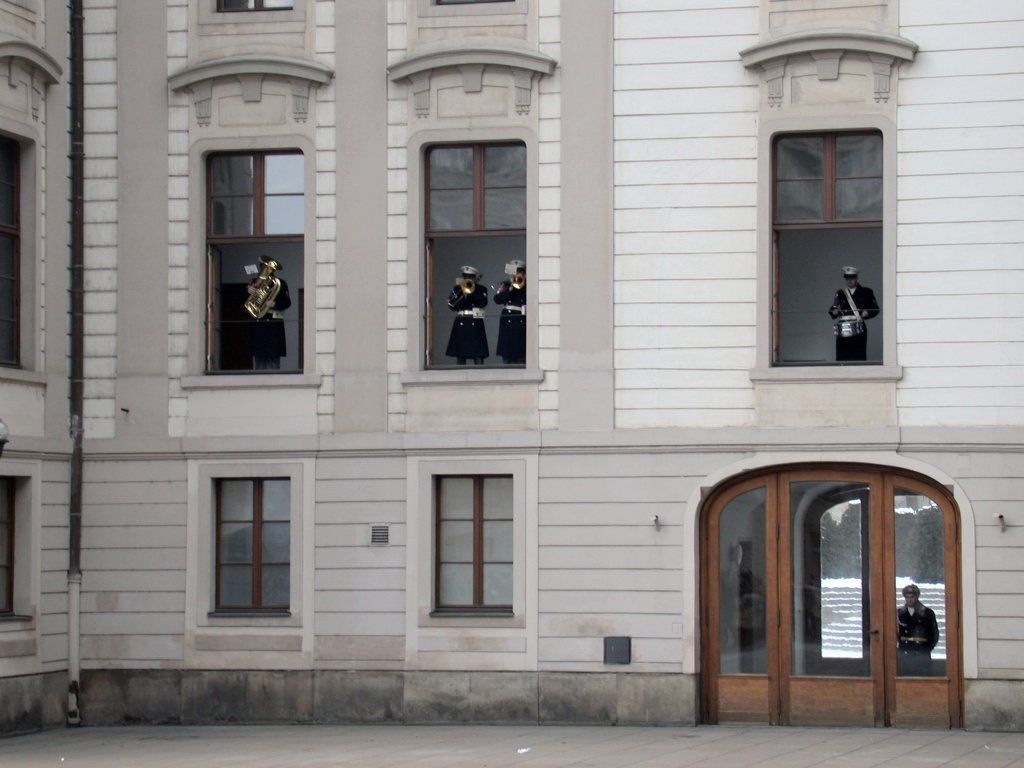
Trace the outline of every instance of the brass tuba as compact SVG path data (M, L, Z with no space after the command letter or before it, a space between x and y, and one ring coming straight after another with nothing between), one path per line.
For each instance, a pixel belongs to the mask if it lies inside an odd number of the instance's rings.
M261 269L260 274L253 280L254 292L246 301L244 305L245 310L255 319L260 319L266 315L281 289L281 280L272 274L277 270L281 269L281 264L268 256L264 255L260 257Z
M475 292L476 282L474 277L460 277L456 282L457 286L462 290L465 295L470 295Z

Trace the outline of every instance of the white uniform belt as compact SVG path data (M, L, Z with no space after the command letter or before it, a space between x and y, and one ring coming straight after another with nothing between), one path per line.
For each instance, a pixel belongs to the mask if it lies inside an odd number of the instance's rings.
M458 315L463 316L470 316L477 319L483 319L485 316L485 312L481 309L475 308L470 310L462 310L458 311Z
M525 314L525 306L506 304L503 309L516 313Z

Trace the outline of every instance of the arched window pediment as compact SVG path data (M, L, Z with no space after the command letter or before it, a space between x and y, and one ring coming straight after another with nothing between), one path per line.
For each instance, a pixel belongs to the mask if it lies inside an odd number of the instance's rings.
M808 55L815 60L819 80L834 80L838 78L840 60L845 53L865 54L871 63L874 76L874 95L877 102L887 101L889 97L892 66L898 61L913 61L918 49L917 44L900 36L862 30L842 29L824 29L803 31L761 41L740 51L740 55L743 65L748 68L758 67L764 71L768 84L769 105L778 105L782 99L782 87L787 61L793 57Z
M329 83L334 73L327 65L303 58L272 54L239 54L190 64L168 78L169 87L175 91L187 90L192 94L199 125L208 125L211 117L212 85L217 78L237 78L241 85L243 100L256 103L262 99L262 82L265 76L274 76L287 79L291 83L293 116L301 123L308 113L309 88Z
M456 67L462 76L463 88L467 94L481 91L483 74L485 67L504 67L510 70L514 79L516 110L521 113L528 113L531 105L533 79L552 74L557 64L553 58L543 53L498 41L489 40L477 42L473 41L417 52L394 64L388 68L389 79L396 82L405 81L411 85L417 115L427 115L430 110L430 79L435 70Z
M18 84L20 76L15 73L18 66L23 67L28 78L25 82L29 89L31 100L31 112L34 119L38 119L41 102L46 86L59 82L63 73L62 68L55 59L35 43L19 38L7 33L0 32L0 63L7 68L8 82L15 88Z

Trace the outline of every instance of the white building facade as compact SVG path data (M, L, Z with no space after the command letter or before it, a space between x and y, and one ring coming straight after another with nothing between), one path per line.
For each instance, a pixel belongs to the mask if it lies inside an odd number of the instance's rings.
M1024 8L1012 0L972 4L890 0L85 0L84 361L81 587L69 601L69 508L74 491L68 432L68 20L65 0L0 0L0 152L0 415L12 433L0 459L0 723L7 732L60 723L75 705L82 722L548 722L654 724L738 721L1021 729L1024 694L1024 315L1020 302L1024 272ZM264 256L286 283L260 321L242 308ZM844 267L860 269L853 297L867 332L837 337L829 307L843 305ZM897 621L903 587L913 582L936 618L934 631ZM475 314L467 302L487 288L488 304ZM465 264L483 274L460 284Z

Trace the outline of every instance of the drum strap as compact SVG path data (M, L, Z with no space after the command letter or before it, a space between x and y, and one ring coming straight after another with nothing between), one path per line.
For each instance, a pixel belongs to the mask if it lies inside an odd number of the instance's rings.
M853 298L851 291L846 287L844 287L843 290L845 294L848 304L854 314L855 313L859 319L860 317L860 312Z

